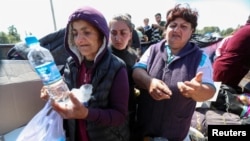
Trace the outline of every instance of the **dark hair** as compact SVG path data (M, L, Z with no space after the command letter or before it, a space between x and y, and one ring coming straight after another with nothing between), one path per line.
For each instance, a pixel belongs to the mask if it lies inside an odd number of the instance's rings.
M198 24L197 22L198 18L198 13L197 11L190 8L189 4L177 4L174 8L170 9L167 13L167 22L165 26L166 27L168 26L170 22L175 20L177 18L182 18L186 21L190 23L191 23L191 27L194 29L194 33Z
M156 12L155 17L157 16L160 16L161 18L161 13L157 13Z
M125 15L131 19L132 19L132 17L129 13L125 13Z

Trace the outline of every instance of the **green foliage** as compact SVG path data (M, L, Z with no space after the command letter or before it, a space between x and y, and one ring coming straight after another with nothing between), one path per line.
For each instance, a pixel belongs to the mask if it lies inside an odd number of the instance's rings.
M0 44L13 44L21 41L20 35L14 25L12 25L8 27L8 33L6 33L2 31L0 31Z
M220 30L220 28L215 26L206 26L208 27L204 27L204 28L200 30L201 29L197 29L195 33L198 34L214 33L216 33L214 32L218 33L223 37L225 37L233 33L236 29L230 28L228 28L224 30Z
M232 28L229 28L225 30L222 30L221 35L223 36L227 36L231 34L236 30Z
M0 43L3 44L9 43L8 35L4 32L0 32Z

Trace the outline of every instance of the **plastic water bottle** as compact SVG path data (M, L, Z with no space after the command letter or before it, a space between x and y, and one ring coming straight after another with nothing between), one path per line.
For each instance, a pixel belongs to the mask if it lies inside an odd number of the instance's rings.
M28 47L30 47L30 50L27 56L28 60L32 67L40 77L44 85L48 88L49 97L59 102L62 102L66 100L68 96L67 92L69 91L69 90L66 84L63 80L61 75L54 61L54 59L52 55L49 50L43 47L41 47L39 42L35 36L29 36L25 38L25 41Z

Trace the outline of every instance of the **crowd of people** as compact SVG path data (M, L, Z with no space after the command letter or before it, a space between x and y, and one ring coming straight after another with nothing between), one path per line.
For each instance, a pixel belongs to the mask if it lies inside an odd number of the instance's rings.
M102 13L95 8L86 6L75 10L70 16L65 30L64 47L70 56L67 60L63 73L64 79L70 89L77 88L85 84L93 84L93 90L91 98L88 102L87 106L83 104L70 91L68 95L73 105L68 105L56 102L52 100L52 106L64 119L64 126L66 133L67 141L153 141L161 140L162 141L190 141L189 134L189 130L192 116L195 110L196 102L206 101L214 96L216 89L213 81L220 81L231 86L237 86L239 82L249 70L250 66L249 60L250 54L250 17L245 25L235 32L229 40L222 45L220 55L215 60L213 64L210 60L208 55L201 50L197 44L190 42L190 38L195 31L198 24L198 11L193 9L188 5L177 4L166 12L166 20L162 20L162 16L159 12L155 14L156 24L149 25L149 18L143 19L144 26L136 29L131 21L131 15L127 13L115 15L109 22ZM47 99L47 92L42 90L41 99ZM133 40L133 38L139 39L140 45L133 45L139 42ZM140 53L137 52L139 47Z
M140 54L139 53L140 57L146 50L149 46L160 41L164 38L164 35L163 35L165 27L166 21L162 20L162 18L161 13L157 13L153 16L155 17L155 22L157 23L149 25L149 18L144 18L143 20L143 24L145 25L137 27L136 29L139 35L144 38L142 38L140 39L141 43L141 47Z

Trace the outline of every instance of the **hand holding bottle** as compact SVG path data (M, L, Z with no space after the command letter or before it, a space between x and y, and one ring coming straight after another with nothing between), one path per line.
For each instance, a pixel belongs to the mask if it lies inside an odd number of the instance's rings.
M54 59L52 55L49 50L43 47L41 47L39 42L35 36L29 36L25 38L25 39L27 46L31 48L27 56L28 59L32 67L40 77L44 85L47 89L48 95L53 99L57 101L64 101L66 100L68 96L67 92L69 91L68 87L65 82L64 82L60 73L54 61Z

